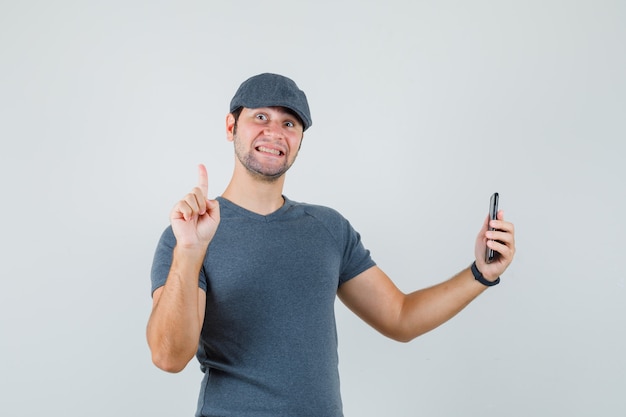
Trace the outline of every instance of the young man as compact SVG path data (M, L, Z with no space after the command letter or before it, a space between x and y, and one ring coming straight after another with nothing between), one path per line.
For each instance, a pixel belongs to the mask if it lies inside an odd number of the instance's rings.
M285 174L296 158L305 132L312 122L306 96L291 79L275 74L261 74L244 81L233 98L226 120L227 139L233 143L236 157L232 179L221 197L209 201L207 171L200 165L198 185L174 206L170 216L171 226L165 230L157 247L152 272L153 306L147 329L147 336L154 364L165 371L178 372L196 355L205 374L198 403L197 416L313 416L342 417L339 383L334 302L336 295L355 313L384 335L399 341L409 341L447 321L491 285L497 283L514 256L514 228L499 212L496 220L484 222L476 240L474 264L441 284L408 294L402 293L372 259L362 243L359 235L340 214L329 208L291 201L282 194ZM483 259L487 246L500 254L495 262L487 264Z

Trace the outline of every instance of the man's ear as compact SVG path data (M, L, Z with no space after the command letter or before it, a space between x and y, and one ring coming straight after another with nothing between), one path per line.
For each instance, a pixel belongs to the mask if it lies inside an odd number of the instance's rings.
M226 128L227 140L231 142L234 140L235 127L235 123L236 121L234 115L230 112L226 117Z

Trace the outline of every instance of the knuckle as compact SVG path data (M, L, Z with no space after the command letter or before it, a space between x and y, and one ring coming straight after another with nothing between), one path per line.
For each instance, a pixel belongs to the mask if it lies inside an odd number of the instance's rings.
M191 206L193 206L195 203L196 199L195 194L191 193L190 193L185 196L184 201Z
M197 196L203 199L204 199L204 191L199 187L197 186L193 188L192 193Z

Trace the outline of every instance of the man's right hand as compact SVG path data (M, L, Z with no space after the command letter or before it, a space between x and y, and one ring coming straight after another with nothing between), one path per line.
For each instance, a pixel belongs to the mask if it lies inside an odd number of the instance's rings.
M201 164L198 167L199 178L197 186L181 200L175 205L170 214L170 220L175 237L177 241L177 247L181 249L196 249L205 251L214 236L220 221L219 201L207 199L208 189L208 177L206 167Z

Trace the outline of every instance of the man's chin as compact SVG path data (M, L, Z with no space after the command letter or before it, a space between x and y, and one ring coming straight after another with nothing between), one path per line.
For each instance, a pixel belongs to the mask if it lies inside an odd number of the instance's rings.
M250 157L244 158L237 156L242 166L244 166L248 173L254 178L267 183L273 183L283 177L290 168L292 164L279 164L273 165L262 162Z
M288 169L282 170L278 172L267 172L259 171L248 168L248 171L254 178L267 183L273 183L277 181L284 176Z

